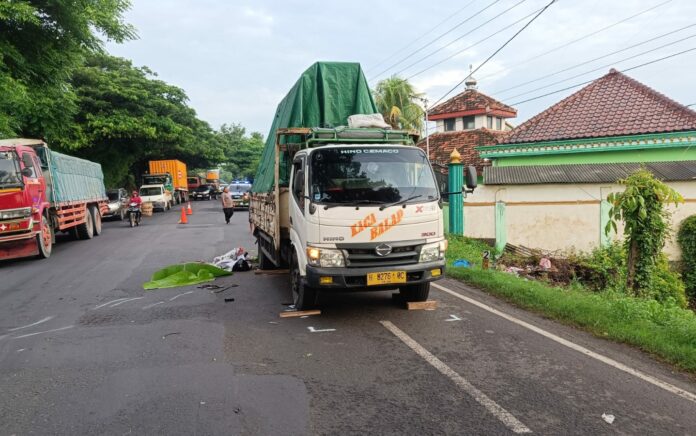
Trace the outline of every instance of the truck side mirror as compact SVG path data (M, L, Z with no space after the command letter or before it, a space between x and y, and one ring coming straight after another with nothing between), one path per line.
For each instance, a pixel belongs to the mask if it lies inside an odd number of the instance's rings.
M33 177L33 171L31 168L27 167L26 167L21 170L21 174L25 177Z
M465 180L466 188L467 192L473 192L477 185L477 171L475 166L468 166L466 169Z

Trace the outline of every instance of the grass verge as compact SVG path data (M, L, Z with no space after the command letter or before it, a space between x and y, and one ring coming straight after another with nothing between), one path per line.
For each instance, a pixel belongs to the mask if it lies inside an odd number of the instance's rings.
M571 325L580 327L598 336L629 344L651 353L689 372L696 374L696 315L693 311L673 305L664 305L652 300L639 299L613 292L591 292L580 286L555 287L543 282L529 281L501 271L481 269L482 251L492 249L484 243L466 238L450 236L447 256L448 268L447 275L473 285L491 294L502 298L519 306ZM452 262L457 259L465 259L471 262L471 268L453 267Z

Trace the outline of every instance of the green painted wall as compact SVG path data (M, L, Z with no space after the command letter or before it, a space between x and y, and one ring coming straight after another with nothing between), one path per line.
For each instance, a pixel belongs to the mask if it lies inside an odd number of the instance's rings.
M672 148L637 150L573 153L527 156L515 156L494 158L494 166L509 166L550 165L577 164L604 163L658 162L675 161L696 160L696 147L690 147L688 148Z

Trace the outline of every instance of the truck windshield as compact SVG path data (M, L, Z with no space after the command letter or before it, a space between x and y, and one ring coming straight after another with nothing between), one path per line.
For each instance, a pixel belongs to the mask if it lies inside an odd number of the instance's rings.
M327 204L344 203L390 203L404 201L432 201L438 198L438 192L433 174L424 152L416 148L390 147L370 147L335 148L317 149L311 154L311 186L310 197L314 202Z
M22 186L22 180L19 171L19 165L16 154L11 151L0 151L0 188L18 187Z
M153 175L149 176L143 176L143 184L161 184L165 185L169 183L169 177L165 175Z
M146 188L141 188L140 191L140 195L143 196L157 196L162 194L162 189L158 187L148 187Z

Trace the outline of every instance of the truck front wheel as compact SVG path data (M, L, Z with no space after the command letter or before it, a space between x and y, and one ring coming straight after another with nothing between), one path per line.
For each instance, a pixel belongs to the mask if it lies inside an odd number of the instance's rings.
M41 258L46 258L50 257L52 250L53 231L48 219L44 216L42 216L41 223L41 230L39 234L37 234L37 242L39 250L38 257Z
M427 301L429 295L430 287L430 283L421 283L423 284L410 285L399 288L399 292L403 299L408 302L420 302Z
M292 288L294 305L296 310L307 310L312 308L316 305L318 297L318 290L307 286L300 274L296 253L293 252L291 264L291 284Z

